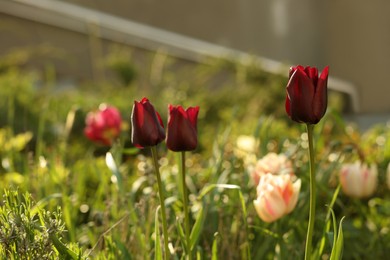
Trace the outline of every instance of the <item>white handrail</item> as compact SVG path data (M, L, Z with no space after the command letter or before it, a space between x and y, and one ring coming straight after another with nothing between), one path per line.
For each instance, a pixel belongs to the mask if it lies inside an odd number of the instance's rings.
M99 37L133 46L151 50L155 50L163 47L169 54L182 58L197 61L202 61L204 56L215 57L229 57L241 62L256 59L264 70L272 73L281 74L288 65L277 61L262 57L255 57L244 52L228 48L175 33L111 15L98 11L57 0L0 0L0 12L26 19L54 26L85 34L91 34L91 24L99 27ZM329 88L348 94L351 99L353 112L359 112L360 108L359 103L359 94L354 84L334 77L330 77L328 83Z

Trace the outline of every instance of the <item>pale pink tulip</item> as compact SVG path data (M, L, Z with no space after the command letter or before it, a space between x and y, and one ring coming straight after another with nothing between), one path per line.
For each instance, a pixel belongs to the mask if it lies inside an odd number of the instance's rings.
M291 161L283 154L269 153L268 154L259 160L257 162L253 171L252 172L252 176L253 180L256 185L259 183L261 176L266 175L264 174L270 173L275 175L284 174L288 174L293 175L293 170Z
M377 176L378 174L377 167L374 163L369 167L365 164L358 162L351 164L344 164L341 169L340 174L340 182L344 193L350 197L359 198L363 198L368 197L373 194L377 186Z
M259 216L263 221L268 222L272 222L291 212L295 207L297 203L301 185L301 180L299 179L293 182L294 176L288 175L280 175L265 174L261 178L259 183L257 187L257 199L253 201L255 208Z

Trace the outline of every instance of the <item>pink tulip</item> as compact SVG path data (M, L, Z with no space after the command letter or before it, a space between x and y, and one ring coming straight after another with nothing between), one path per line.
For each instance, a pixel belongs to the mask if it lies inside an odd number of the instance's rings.
M268 173L274 174L275 175L284 174L288 174L293 175L293 170L291 161L283 154L269 153L268 154L259 160L257 162L253 171L252 172L252 177L256 185L258 184L261 177L262 176Z
M368 197L373 194L377 186L377 177L378 173L376 164L372 164L370 168L365 164L361 164L359 161L353 164L346 164L342 166L340 173L340 181L343 192L347 195L351 197L357 198L361 198Z
M86 126L84 130L86 137L92 141L105 145L111 145L114 139L118 137L120 133L121 125L121 117L119 112L116 108L111 106L107 106L103 104L100 106L98 111L93 111L88 113L86 119Z
M253 201L255 208L259 216L263 221L268 222L272 222L291 212L295 207L297 203L301 185L301 180L299 179L293 182L294 176L288 175L278 175L266 174L261 177L260 181L257 187L257 199Z

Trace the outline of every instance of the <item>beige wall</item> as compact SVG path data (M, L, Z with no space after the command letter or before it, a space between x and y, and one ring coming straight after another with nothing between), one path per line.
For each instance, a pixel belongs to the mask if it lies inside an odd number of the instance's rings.
M390 112L390 100L388 94L390 90L389 71L390 73L390 1L384 0L361 1L347 0L341 1L328 1L326 12L327 16L325 21L326 27L325 31L327 36L325 61L332 67L332 73L335 75L351 81L356 84L359 90L362 112Z
M113 6L112 1L100 0L66 0L75 3L114 14L158 27L256 54L269 58L287 62L313 65L321 68L326 65L330 65L332 75L351 82L357 86L360 97L360 113L390 112L390 103L385 93L390 89L387 73L390 68L390 1L386 0L359 1L353 0L244 0L164 0L116 0Z
M387 93L390 88L387 76L390 65L390 1L386 0L359 1L353 0L196 0L110 0L65 0L68 2L91 8L189 36L284 62L322 67L330 65L330 74L351 82L357 86L360 97L360 113L390 113L390 108ZM53 38L55 44L69 48L81 48L73 50L86 59L90 59L90 50L82 48L88 48L88 38L78 34L55 29L49 26L43 26L53 37L41 36L40 40L44 37ZM36 41L36 30L39 36L45 34L35 25L31 28L22 28L22 33L14 32L16 39ZM61 40L60 34L67 35L66 40ZM24 27L27 22L23 21L19 26ZM3 46L8 40L2 38Z

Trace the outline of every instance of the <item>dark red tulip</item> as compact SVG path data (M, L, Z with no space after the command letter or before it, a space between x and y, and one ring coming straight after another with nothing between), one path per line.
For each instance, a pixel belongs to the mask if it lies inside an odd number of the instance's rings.
M290 118L295 121L301 123L317 124L325 114L327 107L327 94L328 66L325 67L320 76L318 76L318 69L314 67L305 67L298 65L298 66L290 68L289 75L289 80L287 84L287 94L285 106L286 107L286 111Z
M198 106L194 107L190 107L185 111L182 106L175 106L169 105L169 114L167 130L167 146L169 150L176 151L190 151L194 150L197 146L197 118L199 110Z
M121 117L119 112L116 108L111 106L101 105L98 111L88 112L86 119L86 128L83 130L87 138L95 142L105 145L111 145L114 139L119 136L120 132L121 124Z
M164 126L161 119L160 115L156 112L153 106L147 98L143 98L140 102L134 101L134 103L131 117L132 129L131 141L136 147L141 148L153 146L157 145L165 139L165 135Z

